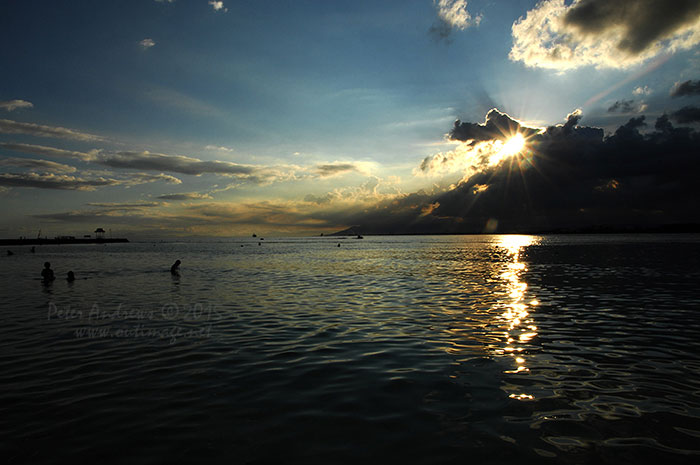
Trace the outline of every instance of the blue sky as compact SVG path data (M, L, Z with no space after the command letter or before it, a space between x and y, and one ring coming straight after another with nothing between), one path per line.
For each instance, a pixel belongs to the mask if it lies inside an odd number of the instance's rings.
M470 174L463 166L426 174L418 169L423 159L460 148L446 137L456 119L480 123L493 106L530 126L560 125L575 108L583 110L582 124L613 130L632 116L642 113L653 119L680 106L669 94L674 85L700 76L698 9L690 9L692 21L678 22L658 36L640 37L631 32L645 12L612 24L601 22L593 36L591 23L563 21L565 12L592 0L573 2L426 0L380 1L138 1L114 2L4 2L0 16L2 75L0 82L0 120L0 158L1 236L23 235L81 233L102 225L127 234L242 235L254 231L270 234L304 234L333 231L348 226L342 215L418 192L443 192ZM573 44L568 58L553 52L542 31L559 44ZM618 46L630 37L642 44L631 52Z

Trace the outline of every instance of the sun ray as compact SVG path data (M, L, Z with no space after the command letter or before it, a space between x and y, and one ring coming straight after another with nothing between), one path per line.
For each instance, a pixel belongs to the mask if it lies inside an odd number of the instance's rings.
M524 150L526 143L525 137L520 133L515 133L502 144L499 150L494 153L489 159L489 163L493 165L498 164L502 160L517 154Z

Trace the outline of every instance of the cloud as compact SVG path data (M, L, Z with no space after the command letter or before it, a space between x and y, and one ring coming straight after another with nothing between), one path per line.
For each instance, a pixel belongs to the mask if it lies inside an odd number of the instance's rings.
M88 206L99 207L104 209L117 210L127 210L159 207L163 204L159 202L144 201L142 202L91 202L87 203Z
M183 182L174 176L163 173L156 174L142 173L128 173L119 175L125 179L121 182L129 186L134 185L162 181L171 184L180 184Z
M472 123L456 121L448 136L449 140L462 142L452 150L435 154L424 158L419 167L414 170L414 174L432 176L460 172L466 177L489 165L498 163L507 150L506 141L518 133L527 139L542 131L542 128L529 127L524 125L510 116L494 108L488 112L484 123Z
M70 158L86 161L92 161L96 159L98 152L85 153L85 152L72 151L50 147L38 145L18 143L0 143L0 147L8 150L35 155L42 156Z
M693 106L686 106L674 112L670 116L671 118L679 123L683 124L694 123L700 122L700 108Z
M0 119L0 133L13 134L23 134L42 137L68 139L82 141L100 141L104 140L102 137L66 128L42 125L33 123L26 123L3 119Z
M85 191L92 191L99 187L112 186L121 184L119 180L105 178L89 179L66 175L27 173L18 174L12 173L0 173L0 186L13 187L27 187L47 189L72 190Z
M633 100L626 100L622 99L615 102L608 108L607 113L640 113L645 111L648 106L643 102L637 103Z
M540 131L540 128L532 128L524 126L518 121L494 108L488 112L484 123L464 123L458 120L454 124L449 136L450 140L469 141L504 140L519 132L528 137Z
M3 109L9 112L13 111L19 108L33 108L34 105L30 102L24 100L14 99L16 100L4 101L0 101L0 109Z
M666 0L575 0L568 5L562 0L544 0L512 25L513 45L509 55L511 60L523 62L526 66L555 69L562 71L590 65L600 68L626 68L643 62L657 55L691 48L700 42L700 1L692 0L674 2L671 8Z
M212 6L213 10L216 11L228 12L228 8L225 8L224 5L223 1L214 1L210 0L209 2L208 0L208 4Z
M316 166L316 170L321 177L329 177L342 174L348 172L359 171L355 165L351 163L334 163L332 164L322 164Z
M678 97L687 96L700 95L700 81L687 80L689 81L679 82L675 83L670 92L670 97Z
M628 113L633 111L634 100L619 100L609 107L607 111L611 113L616 112Z
M135 152L128 151L116 152L104 152L97 150L86 152L73 151L31 144L9 143L0 143L1 148L35 155L44 156L70 158L115 169L121 169L145 171L158 171L191 175L214 174L233 177L243 181L259 184L267 184L278 181L297 179L297 171L303 171L301 167L287 165L281 166L266 166L246 165L225 161L213 160L209 161L187 156L152 153L147 151Z
M227 152L230 153L235 151L233 150L235 149L224 146L206 145L205 148L207 150L223 152Z
M174 184L181 184L180 180L170 175L162 174L155 175L144 173L131 173L117 177L107 177L99 176L90 178L52 173L0 173L0 186L13 187L26 187L46 189L93 191L100 187L117 186L129 187L141 184L159 181Z
M644 116L634 117L606 137L602 128L580 126L582 112L576 111L571 113L563 124L553 125L527 139L527 149L498 163L481 166L477 171L469 173L457 184L438 192L418 192L375 204L347 217L345 224L357 225L361 233L398 233L481 232L489 225L498 224L496 232L526 232L573 228L586 228L600 225L635 226L654 226L667 224L700 223L700 213L697 208L700 198L696 185L695 175L700 169L697 147L700 143L700 132L687 127L675 128L665 114L648 126ZM695 110L693 117L700 121L700 112Z
M14 158L6 158L0 159L0 166L9 167L16 167L45 172L64 173L75 172L76 168L71 166L51 161L23 158Z
M635 95L649 95L652 93L652 89L647 86L639 86L634 89L632 93Z
M435 22L430 28L429 33L435 38L448 40L453 29L464 30L473 25L478 26L482 18L481 14L473 18L467 9L468 4L466 0L434 0L434 4L436 8L437 18Z
M145 38L139 42L139 45L145 50L150 48L156 45L156 43L153 39L149 38Z
M456 29L463 30L473 25L478 25L481 20L481 14L474 18L473 18L467 9L468 3L466 0L433 0L436 6L438 18L451 27Z
M212 197L208 194L205 193L189 192L182 193L164 194L157 197L158 199L167 200L183 201L192 200L196 200L211 199Z
M205 161L192 157L177 155L144 152L122 152L100 155L97 160L100 164L114 168L163 171L192 175L199 175L207 173L223 174L244 177L253 176L256 170L252 166L223 161Z

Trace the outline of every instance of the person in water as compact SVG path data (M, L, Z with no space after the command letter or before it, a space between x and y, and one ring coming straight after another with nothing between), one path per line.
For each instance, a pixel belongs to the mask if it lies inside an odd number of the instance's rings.
M45 282L49 282L54 280L55 278L53 270L51 268L50 262L45 262L44 264L44 268L41 273L42 279Z
M172 265L170 270L172 274L179 274L179 267L181 263L181 261L180 260L176 260L174 264Z
M67 278L66 278L68 282L72 282L76 280L75 275L73 271L68 271L67 276Z

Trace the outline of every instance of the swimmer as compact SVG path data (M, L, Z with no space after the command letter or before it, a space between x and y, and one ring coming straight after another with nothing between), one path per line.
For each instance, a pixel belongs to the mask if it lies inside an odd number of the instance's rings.
M179 274L179 267L181 263L181 261L180 260L176 260L174 264L172 265L170 270L172 274Z
M73 271L68 271L66 280L69 282L72 282L76 280L75 275Z
M51 268L50 262L45 262L44 264L44 268L41 273L42 279L45 283L52 282L55 278L53 270Z

